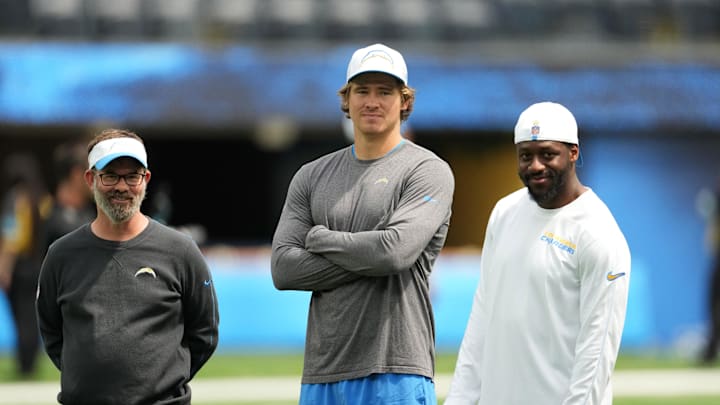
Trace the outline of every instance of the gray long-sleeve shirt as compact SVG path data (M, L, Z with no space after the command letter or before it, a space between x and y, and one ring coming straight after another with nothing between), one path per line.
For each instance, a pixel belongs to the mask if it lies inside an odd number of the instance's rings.
M57 240L50 248L41 270L37 302L39 324L45 348L52 361L61 371L61 392L58 398L65 404L190 404L190 392L187 383L208 359L217 346L218 328L217 301L209 269L199 249L192 239L151 219L146 229L133 239L123 242L104 241L93 234L88 224Z
M434 262L444 244L450 220L454 181L450 166L431 152L406 140L381 159L362 162L354 157L351 146L322 157L301 167L292 179L281 216L273 239L272 254L272 276L277 289L312 291L307 330L303 383L323 383L363 377L376 373L416 374L434 378L434 322L429 291L429 280Z

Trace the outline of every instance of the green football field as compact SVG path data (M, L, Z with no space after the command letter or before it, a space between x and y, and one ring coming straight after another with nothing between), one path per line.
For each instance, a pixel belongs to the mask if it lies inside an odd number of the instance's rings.
M285 354L242 354L216 353L195 378L200 379L239 377L263 377L298 376L298 385L302 367L302 355L297 353ZM662 369L677 369L694 368L695 364L688 360L657 356L639 356L623 355L618 359L617 370L628 370L643 369L647 370ZM613 404L620 405L720 405L720 396L699 396L669 397L616 397ZM59 381L59 374L47 358L43 355L40 360L38 372L33 381ZM2 383L20 381L14 373L14 365L9 355L2 355L0 359L0 391ZM455 362L455 355L441 353L437 358L436 373L441 374L452 374ZM212 402L212 405L249 405L251 403L258 405L291 405L296 401L280 401L254 402L235 401L233 402ZM194 405L211 405L200 402L193 401Z

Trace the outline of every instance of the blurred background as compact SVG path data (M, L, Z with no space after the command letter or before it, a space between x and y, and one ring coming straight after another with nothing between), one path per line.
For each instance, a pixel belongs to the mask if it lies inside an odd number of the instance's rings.
M577 118L584 164L579 177L605 200L625 233L633 255L631 292L622 350L695 356L704 342L708 325L708 293L713 250L708 231L720 177L720 2L711 0L7 0L0 0L0 161L20 152L34 154L51 191L55 171L51 161L58 144L87 141L96 131L108 127L129 128L144 137L153 174L143 211L162 221L191 233L206 253L215 277L221 312L220 351L301 351L304 339L309 294L274 290L269 273L269 246L291 176L305 162L348 144L336 92L344 83L346 65L354 49L380 41L403 52L409 67L409 84L418 90L415 109L405 127L406 135L450 162L456 177L454 212L446 247L437 264L432 280L439 351L454 352L459 347L475 288L486 221L496 199L522 186L517 178L512 131L518 114L531 103L549 100L567 105ZM11 353L14 343L13 325L4 295L0 295L0 353Z

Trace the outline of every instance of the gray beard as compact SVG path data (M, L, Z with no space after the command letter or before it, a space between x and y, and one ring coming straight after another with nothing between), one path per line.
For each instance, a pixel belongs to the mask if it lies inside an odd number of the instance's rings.
M106 194L101 192L94 184L93 189L93 196L99 208L103 211L113 224L118 224L126 222L134 215L139 212L142 201L145 199L145 188L143 187L140 193L132 199L131 204L127 207L112 204Z

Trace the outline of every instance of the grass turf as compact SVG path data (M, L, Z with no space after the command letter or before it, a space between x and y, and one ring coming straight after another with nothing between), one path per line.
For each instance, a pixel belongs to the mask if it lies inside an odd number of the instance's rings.
M229 353L216 353L201 370L195 378L239 377L296 376L301 376L303 357L301 353L263 354ZM693 360L673 357L636 354L623 354L618 359L616 369L657 369L690 368L697 367ZM59 373L45 355L41 354L38 360L37 374L31 378L37 381L59 381ZM16 381L21 379L15 372L13 359L9 354L0 355L0 382ZM441 374L453 374L457 354L439 353L436 359L436 373Z

